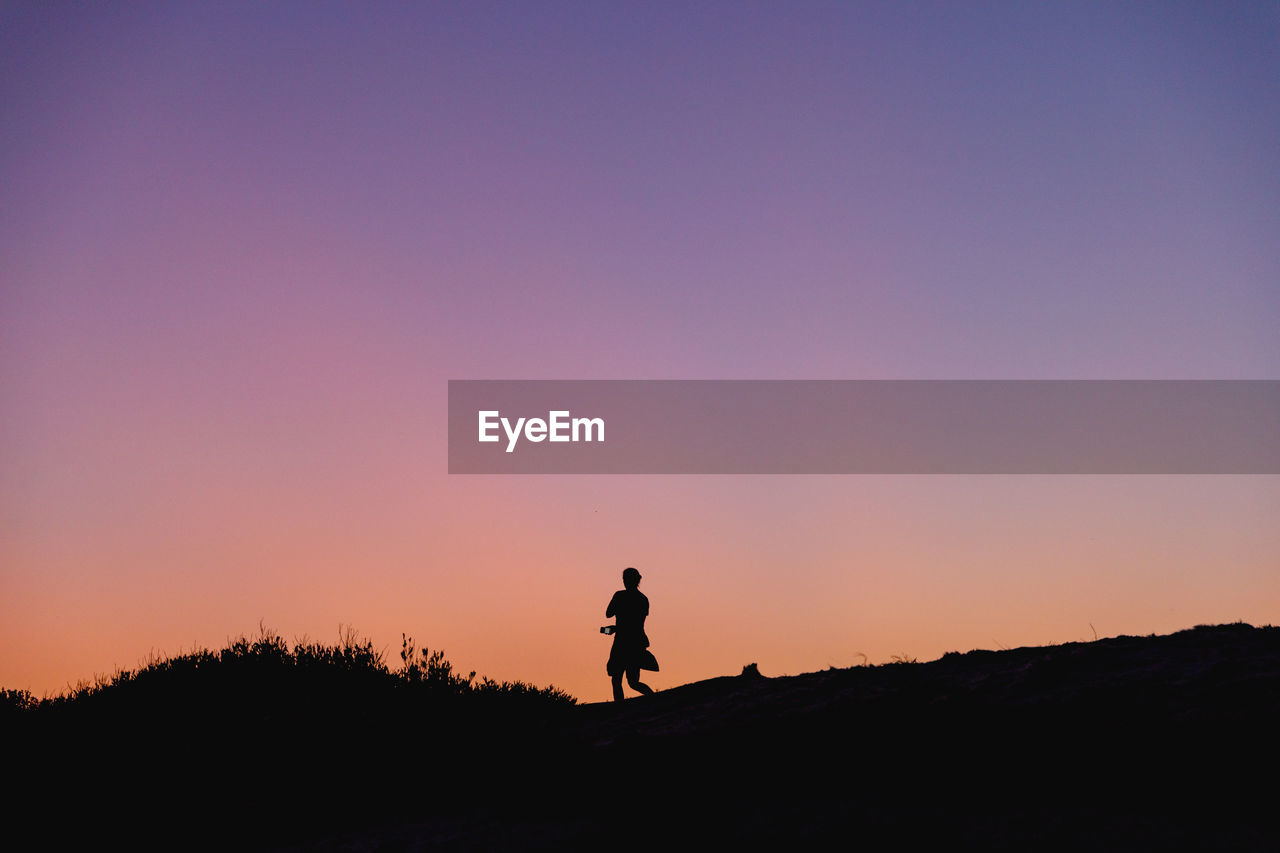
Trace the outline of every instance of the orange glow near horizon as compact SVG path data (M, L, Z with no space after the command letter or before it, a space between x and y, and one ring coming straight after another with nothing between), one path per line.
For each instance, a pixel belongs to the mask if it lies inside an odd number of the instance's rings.
M3 686L53 694L78 680L144 663L149 654L212 647L264 624L289 639L335 640L341 623L374 640L396 666L401 632L445 653L458 669L500 679L557 685L587 702L608 698L604 607L628 564L641 568L652 609L647 629L663 669L648 680L658 689L738 671L753 661L769 676L886 661L896 654L931 660L946 651L1058 643L1118 634L1162 633L1205 623L1241 620L1267 624L1280 602L1273 559L1280 542L1266 515L1280 505L1277 477L828 477L519 478L450 478L439 487L456 498L425 513L406 500L379 513L351 511L346 527L331 523L345 508L254 518L261 505L234 501L202 509L234 534L194 541L179 523L190 508L175 504L161 527L172 535L147 539L124 529L112 539L9 542L9 558L69 580L50 590L33 571L12 587L3 633ZM286 506L305 505L303 492Z

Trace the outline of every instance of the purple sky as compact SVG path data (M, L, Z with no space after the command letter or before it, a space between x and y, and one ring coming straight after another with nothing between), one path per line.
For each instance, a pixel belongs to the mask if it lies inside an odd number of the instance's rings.
M783 534L777 519L815 519L843 500L899 520L919 508L923 534L983 527L934 493L954 490L965 512L1019 506L1045 527L1017 559L1124 513L1137 542L1184 536L1177 602L1194 602L1211 583L1226 596L1213 612L1180 611L1169 627L1277 605L1276 478L1139 480L1125 499L1114 481L1048 480L1015 499L994 479L913 484L876 478L521 482L445 475L445 381L451 378L1280 378L1280 12L1276 4L6 4L0 11L0 616L6 624L0 684L41 690L195 641L212 644L258 623L325 638L344 620L390 643L402 629L459 651L459 665L502 677L553 679L583 693L604 652L574 634L525 660L487 626L511 618L501 595L535 557L571 564L553 582L585 602L552 606L549 618L590 627L646 537L670 537L707 559L665 595L689 601L730 562L769 578L768 554L787 554L797 618L681 673L699 678L762 648L795 647L776 667L827 666L828 635L796 633L823 577L799 551L883 556L883 527L852 544L831 524ZM1113 633L1163 625L1137 603L1165 554L1135 544L1089 555L1134 568L1110 626ZM598 550L568 506L591 516L616 487L628 509ZM893 653L990 642L989 629L941 612L953 632ZM873 587L903 607L883 620L911 627L912 594L887 579ZM1030 597L1048 602L1080 581L1065 562ZM781 589L761 579L740 606L767 610ZM1210 493L1239 523L1199 528ZM476 538L502 520L510 550ZM1016 623L1003 642L1053 640ZM991 575L975 595L1013 590L1007 575ZM475 614L452 620L435 595ZM1046 610L1075 626L1085 613ZM744 553L716 552L727 535ZM1215 575L1229 558L1241 577Z

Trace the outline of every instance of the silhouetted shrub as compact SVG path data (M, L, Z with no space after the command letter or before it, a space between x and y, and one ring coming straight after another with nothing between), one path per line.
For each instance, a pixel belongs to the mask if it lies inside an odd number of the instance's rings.
M25 690L0 689L0 715L31 710L38 706L38 702L31 693Z
M340 697L343 705L387 703L392 695L439 702L450 696L461 700L499 696L518 697L525 708L529 699L551 706L574 705L577 699L555 687L540 688L523 682L499 682L485 677L477 682L474 670L465 677L455 672L442 650L417 649L413 638L402 634L401 669L393 671L386 665L384 654L350 628L343 629L335 646L302 639L292 646L280 635L262 626L257 637L241 636L216 653L207 649L151 660L137 670L124 670L79 683L63 694L38 700L25 690L0 691L0 713L34 712L42 708L102 707L127 703L136 711L145 711L144 705L153 704L152 710L171 711L175 705L225 706L247 700L261 707L266 702L282 703L282 708L301 700Z

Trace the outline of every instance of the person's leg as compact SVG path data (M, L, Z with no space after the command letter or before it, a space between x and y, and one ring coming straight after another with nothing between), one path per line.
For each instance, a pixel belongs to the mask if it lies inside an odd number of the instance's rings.
M615 701L620 702L624 699L622 687L622 672L612 675L612 684L614 699Z
M653 690L645 684L639 681L639 667L631 668L626 671L627 681L631 688L642 694L652 694Z

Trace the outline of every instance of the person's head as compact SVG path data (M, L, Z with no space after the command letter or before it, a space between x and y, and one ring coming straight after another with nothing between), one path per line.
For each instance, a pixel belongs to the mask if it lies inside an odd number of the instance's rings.
M637 569L630 567L623 571L622 576L624 586L628 589L635 589L641 580L641 576Z

